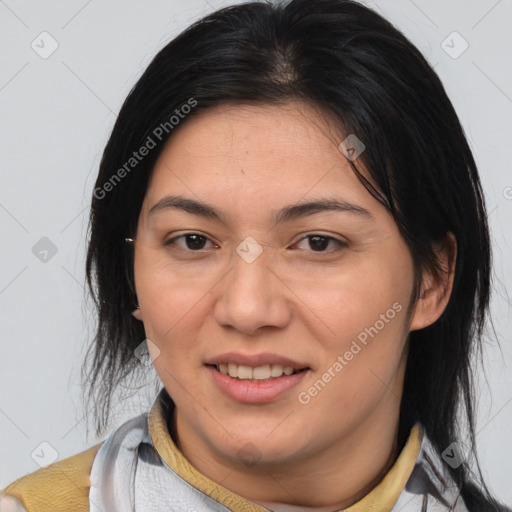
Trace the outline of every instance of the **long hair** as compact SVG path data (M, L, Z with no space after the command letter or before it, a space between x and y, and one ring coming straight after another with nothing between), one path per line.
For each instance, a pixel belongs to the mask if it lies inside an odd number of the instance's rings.
M133 253L124 238L133 236L152 169L165 143L187 120L216 105L235 103L280 105L292 101L306 102L329 114L343 133L356 135L367 147L352 168L366 188L391 212L412 255L417 277L424 270L440 273L432 245L452 232L458 245L452 298L439 320L429 327L410 333L401 415L401 422L413 408L439 454L462 435L461 425L466 425L470 448L476 453L472 373L480 353L489 304L491 256L486 210L476 165L458 117L440 80L418 49L393 25L373 11L352 0L293 0L281 3L253 2L225 8L199 20L165 46L153 59L124 102L105 149L92 198L86 268L88 285L97 307L98 325L83 374L87 388L86 401L93 404L97 434L107 428L112 392L136 370L134 350L145 338L143 325L130 314L137 302L133 282ZM449 469L470 510L501 510L484 484L477 461L478 477L467 463ZM151 149L143 159L131 160L134 153L151 139ZM366 168L375 187L359 173L359 162Z

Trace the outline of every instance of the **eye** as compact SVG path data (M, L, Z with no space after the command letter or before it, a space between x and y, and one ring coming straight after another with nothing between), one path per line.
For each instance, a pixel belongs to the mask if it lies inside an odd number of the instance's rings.
M334 252L343 248L348 247L348 244L342 241L330 236L318 234L311 234L303 237L297 244L301 243L305 240L309 240L309 247L311 247L314 252L328 252L326 253ZM338 246L338 249L325 250L331 242Z
M204 249L206 241L212 243L207 237L198 233L187 233L182 235L175 237L165 242L165 246L172 246L174 245L181 249L188 250L193 252L197 252ZM184 242L180 244L177 241Z
M209 242L214 248L219 246L214 244L206 236L199 233L187 233L174 237L165 242L165 246L174 246L180 249L190 252L198 252L209 248L204 246ZM348 247L348 244L342 241L330 236L318 234L311 234L303 237L295 245L302 243L307 239L309 242L309 248L314 252L330 253L343 248ZM328 249L332 245L338 246L334 248Z

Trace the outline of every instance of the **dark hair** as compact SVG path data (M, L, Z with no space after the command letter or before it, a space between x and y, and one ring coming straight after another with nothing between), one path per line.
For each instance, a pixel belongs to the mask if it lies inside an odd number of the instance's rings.
M137 301L133 284L133 253L124 238L134 237L140 210L155 161L175 128L169 120L181 112L180 126L193 116L216 105L233 103L281 105L290 101L303 101L326 112L346 135L355 134L367 147L352 167L366 188L390 210L411 252L418 278L424 268L440 275L433 244L452 232L458 244L452 296L441 318L426 329L410 332L407 364L400 423L413 409L439 453L461 436L457 417L466 421L471 450L475 453L473 366L481 354L483 330L487 316L490 288L490 246L484 201L476 165L457 115L437 75L414 45L390 23L371 10L351 0L294 0L281 4L254 2L222 9L193 24L158 53L129 94L122 107L103 155L93 197L86 268L88 284L98 312L97 332L87 355L92 352L91 368L82 373L89 390L85 400L93 404L97 434L108 425L112 391L137 368L133 350L145 339L144 326L130 315ZM477 458L478 478L466 463L450 470L470 510L501 510L484 484ZM125 165L150 138L154 146L144 159ZM366 168L375 187L359 173L359 162Z

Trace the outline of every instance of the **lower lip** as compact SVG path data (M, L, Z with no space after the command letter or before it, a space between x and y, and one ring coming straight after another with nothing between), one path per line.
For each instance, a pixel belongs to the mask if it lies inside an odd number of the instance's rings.
M270 402L276 399L299 384L305 377L309 370L305 370L298 373L287 376L278 377L271 381L261 382L235 379L218 371L214 366L207 366L214 380L223 393L235 401L254 404Z

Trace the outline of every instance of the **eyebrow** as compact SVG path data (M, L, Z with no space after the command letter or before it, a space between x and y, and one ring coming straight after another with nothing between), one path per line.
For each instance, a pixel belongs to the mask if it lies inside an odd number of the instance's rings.
M272 214L272 221L277 224L319 213L335 211L336 212L346 212L358 215L364 218L374 220L374 216L366 209L339 199L319 199L321 200L310 201L287 206ZM225 223L224 216L222 212L211 205L191 199L180 196L166 196L153 205L149 212L149 216L170 209L178 209L194 215L219 221Z

